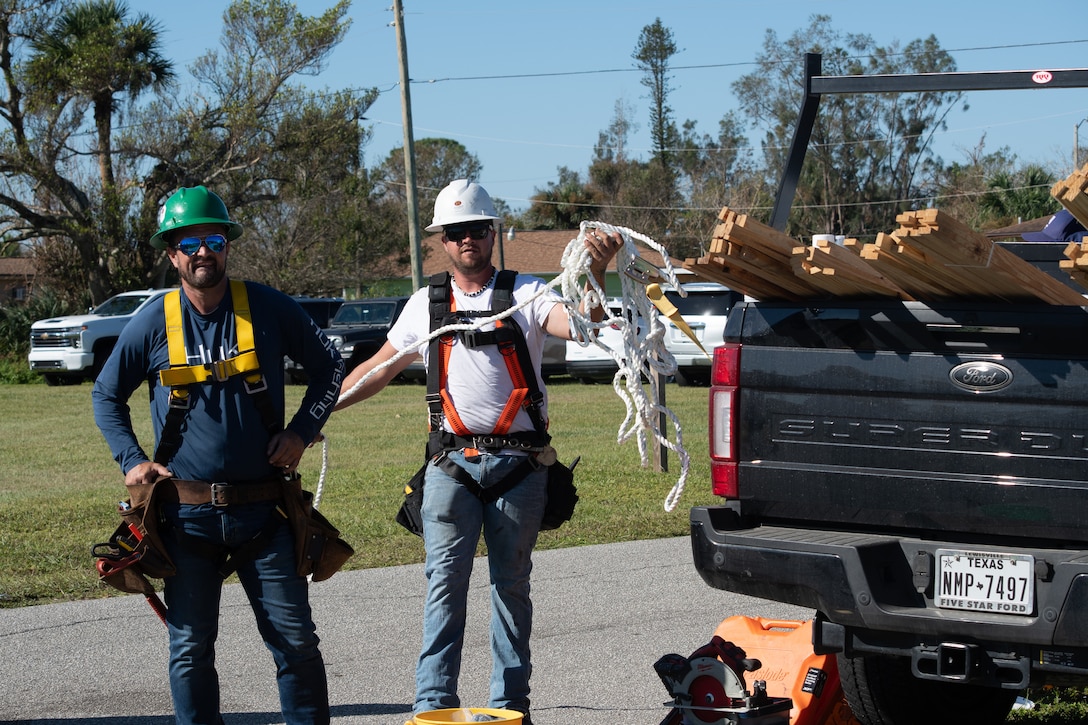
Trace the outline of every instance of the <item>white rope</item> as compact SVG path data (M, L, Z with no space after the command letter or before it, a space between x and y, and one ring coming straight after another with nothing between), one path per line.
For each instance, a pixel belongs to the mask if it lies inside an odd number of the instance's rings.
M324 489L328 469L329 455L329 437L327 433L322 432L322 462L319 476L312 503L313 509L318 509Z
M568 306L573 336L583 346L594 344L613 358L618 368L612 382L614 391L625 404L626 414L617 434L617 443L621 444L634 437L639 451L642 467L648 466L648 436L678 455L681 474L663 503L666 511L674 510L685 485L690 469L690 457L683 445L682 430L679 419L667 406L659 404L659 381L676 374L676 361L663 342L668 329L646 294L644 282L637 280L625 273L640 255L636 241L658 252L664 261L662 282L670 284L684 295L666 250L652 239L633 230L594 221L582 223L578 237L569 244L563 258L563 296L572 302ZM605 317L596 323L578 311L582 291L577 272L590 256L584 245L585 234L594 228L619 233L625 242L616 255L616 265L621 283L620 311L618 315L605 304ZM622 350L612 349L602 344L596 332L607 327L617 328L623 342ZM585 294L588 311L590 301L597 302L605 296L590 275L592 287ZM675 436L674 443L658 424L662 415L671 422ZM579 260L573 264L568 261L573 255ZM644 332L639 325L648 326Z
M572 336L582 345L596 344L616 361L618 370L613 380L613 388L626 406L626 415L618 431L617 444L635 436L643 468L648 465L647 435L677 454L681 468L680 476L666 498L664 508L671 512L675 507L688 477L690 458L682 442L682 429L678 418L668 407L656 403L659 397L657 371L663 379L676 373L676 361L663 343L667 328L647 296L644 285L624 273L640 255L635 243L639 242L659 252L664 261L663 280L683 294L667 251L652 239L633 230L595 221L581 223L578 236L569 242L561 261L563 271L531 297L493 316L445 326L432 332L416 346L405 348L367 373L349 389L341 392L338 402L350 397L374 375L407 355L424 350L432 339L454 332L476 330L508 317L556 287L568 312ZM589 271L592 257L584 242L593 229L619 233L625 241L615 257L621 283L620 311L618 315L608 308L606 294ZM623 350L613 350L600 343L596 332L610 326L620 329L623 342ZM314 504L316 509L326 472L328 439L323 444L323 465ZM675 442L656 424L661 415L667 417L673 426ZM604 319L594 323L587 312L595 306L604 308ZM641 336L638 324L649 325L647 334ZM644 373L649 381L649 394L641 382ZM586 314L578 312L584 299ZM588 290L582 280L588 280Z

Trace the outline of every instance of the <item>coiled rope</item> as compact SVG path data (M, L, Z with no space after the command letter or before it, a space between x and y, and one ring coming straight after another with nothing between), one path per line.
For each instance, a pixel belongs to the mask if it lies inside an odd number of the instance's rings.
M353 394L373 375L407 355L422 351L435 338L455 332L475 330L503 319L531 304L538 297L557 287L568 314L572 336L581 346L596 345L614 359L618 368L612 382L614 390L625 404L625 417L618 430L617 443L622 444L632 437L636 439L642 466L648 466L648 437L677 454L681 470L678 479L665 499L664 508L670 512L675 509L686 482L690 467L690 457L683 445L681 424L677 416L667 407L659 403L659 381L676 373L676 361L664 344L667 327L646 294L645 281L636 279L641 256L636 241L660 253L663 260L662 280L684 294L666 250L649 237L633 230L596 221L581 222L577 237L569 242L561 258L562 272L533 296L493 316L445 326L432 332L416 346L404 349L366 374L348 390L341 393L338 403ZM592 257L585 245L586 236L595 229L620 234L624 241L615 258L621 284L618 312L609 308L605 292L590 272ZM621 332L622 350L611 349L599 341L597 331L611 326ZM318 507L326 479L329 443L327 436L323 442L322 466L312 506ZM672 423L675 441L657 424L663 415ZM595 306L604 308L604 318L595 323L587 312ZM579 311L584 300L585 315Z

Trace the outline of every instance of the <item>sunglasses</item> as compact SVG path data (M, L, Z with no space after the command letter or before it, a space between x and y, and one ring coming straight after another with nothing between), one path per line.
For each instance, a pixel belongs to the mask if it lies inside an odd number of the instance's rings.
M202 244L206 245L211 252L216 253L220 253L224 250L227 243L226 237L222 234L210 234L203 236L196 236L186 237L177 241L172 247L178 250L190 257L196 254Z
M480 224L444 227L444 233L449 242L461 242L467 236L474 240L482 240L487 237L492 228L489 223Z

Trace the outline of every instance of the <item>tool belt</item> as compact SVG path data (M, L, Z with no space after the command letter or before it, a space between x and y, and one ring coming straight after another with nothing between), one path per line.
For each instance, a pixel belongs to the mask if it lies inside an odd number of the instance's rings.
M91 549L101 581L124 592L154 594L156 590L147 578L164 578L176 574L176 569L162 540L166 536L177 536L164 523L161 514L162 504L175 503L194 505L211 503L217 506L237 505L265 501L281 501L271 512L268 523L251 541L232 551L206 545L201 552L200 542L177 539L179 543L211 558L222 559L219 572L226 578L245 558L259 555L280 525L288 522L295 537L297 573L318 582L331 577L354 552L351 546L341 539L339 530L312 506L312 494L302 489L300 477L288 479L277 475L249 482L227 483L165 478L153 484L128 486L130 498L119 505L121 523L107 542L96 544Z
M160 532L159 496L169 487L163 485L165 480L151 484L128 486L129 498L118 505L121 523L110 537L109 541L93 545L91 551L101 581L121 591L153 595L156 591L147 578L162 578L175 575L176 569L163 544Z
M454 462L443 452L423 464L405 487L405 497L395 519L406 531L423 537L422 503L427 467L431 462L465 487L484 503L492 503L509 491L533 471L545 466L548 472L547 485L547 501L540 526L540 530L554 530L571 519L578 499L577 490L573 483L573 470L580 458L575 458L569 467L555 459L555 450L546 445L547 453L541 457L553 459L551 463L543 463L533 455L529 455L500 481L486 488L482 487L469 473Z
M290 477L275 474L266 478L248 482L226 483L169 479L161 501L170 502L176 494L178 503L224 506L270 501L280 502L272 510L264 527L250 540L234 548L225 548L187 537L177 530L174 535L178 542L201 555L217 561L220 575L225 579L244 562L257 556L266 548L281 525L289 523L294 537L297 573L320 582L332 576L354 553L353 548L340 538L340 531L312 506L313 494L302 489L301 478L297 474Z
M489 452L503 450L511 450L538 453L544 450L550 441L550 434L541 435L535 432L523 432L509 433L504 435L490 434L463 436L446 431L440 431L436 437L437 446L441 450L446 451L466 449L472 449Z

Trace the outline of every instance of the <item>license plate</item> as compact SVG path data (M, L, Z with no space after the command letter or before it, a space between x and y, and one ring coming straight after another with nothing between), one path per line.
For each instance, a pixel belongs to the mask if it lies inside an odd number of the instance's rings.
M1034 607L1034 559L1031 555L998 553L966 550L939 549L936 553L938 564L938 577L935 589L935 603L942 608L981 611L1011 614L1032 614Z
M672 340L679 342L691 342L691 338L679 327L674 325L670 325ZM698 323L694 323L689 326L696 339L701 341L703 336L705 325Z

